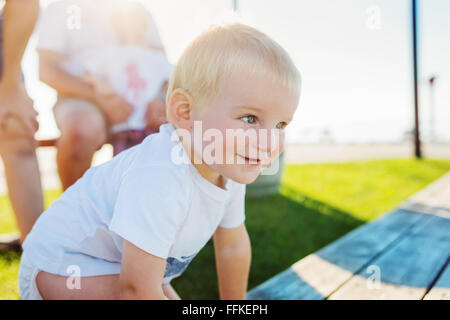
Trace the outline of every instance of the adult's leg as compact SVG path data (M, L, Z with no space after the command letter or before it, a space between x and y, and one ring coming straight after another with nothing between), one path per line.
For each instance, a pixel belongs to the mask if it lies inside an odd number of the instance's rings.
M37 144L35 140L31 140L26 135L22 125L15 117L9 117L6 123L5 130L0 133L0 154L3 160L9 196L17 221L19 229L21 234L20 239L22 242L31 229L35 221L43 211L43 198L40 175L35 149Z
M57 146L57 161L58 171L62 184L64 190L78 180L91 165L92 160L94 153L107 141L107 124L102 114L96 106L89 101L77 99L63 99L57 103L54 109L55 120L61 133Z

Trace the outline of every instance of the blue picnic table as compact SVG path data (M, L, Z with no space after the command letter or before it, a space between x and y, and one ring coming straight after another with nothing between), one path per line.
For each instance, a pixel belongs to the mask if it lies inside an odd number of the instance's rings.
M352 231L318 251L303 258L282 272L249 291L246 298L252 300L265 299L276 300L280 299L287 300L352 299L450 299L450 172L436 182L411 197L394 210Z

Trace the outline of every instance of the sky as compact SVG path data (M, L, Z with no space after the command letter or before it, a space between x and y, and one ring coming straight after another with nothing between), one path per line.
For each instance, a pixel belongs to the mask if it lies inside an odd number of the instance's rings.
M155 20L170 61L174 64L185 46L209 24L237 21L251 25L266 33L278 42L288 51L302 75L302 90L299 107L293 121L287 128L287 143L314 143L328 141L348 143L396 142L403 139L405 132L413 128L412 34L411 27L411 0L238 0L238 13L232 13L232 0L142 0L151 12ZM433 133L430 129L431 98L428 77L436 75L434 94L434 135L438 141L450 142L450 50L450 0L419 0L419 86L421 130L423 138L426 142ZM27 88L35 102L41 124L38 137L53 137L59 135L50 111L56 97L54 91L37 80L38 61L35 47L37 39L35 35L31 38L23 63Z

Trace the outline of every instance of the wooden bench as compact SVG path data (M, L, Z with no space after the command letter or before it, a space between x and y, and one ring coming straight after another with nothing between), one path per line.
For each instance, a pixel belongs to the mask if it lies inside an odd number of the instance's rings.
M284 271L246 293L249 300L268 299L282 299L286 300L309 299L313 300L320 299L450 299L450 172L443 177L410 198L393 211L386 214L381 217L354 230L315 253L309 255L294 264Z
M55 147L57 142L57 139L44 139L42 140L38 140L38 147Z

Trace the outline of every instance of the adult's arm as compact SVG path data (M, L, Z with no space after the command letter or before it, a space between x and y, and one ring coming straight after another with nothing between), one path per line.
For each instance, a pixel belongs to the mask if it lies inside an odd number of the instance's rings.
M20 83L20 74L22 58L30 36L34 28L39 12L39 0L7 0L3 12L3 70L2 84L16 84Z
M54 89L60 94L73 97L82 98L95 102L95 90L93 84L80 77L72 75L66 71L64 69L61 65L67 58L65 54L56 51L40 49L38 50L40 63L39 66L39 72L40 80Z
M36 112L33 108L33 103L26 93L24 86L20 79L21 61L30 36L32 32L39 14L39 0L7 0L3 12L3 49L2 76L0 84L0 123L3 127L5 119L9 116L13 116L23 124L28 136L32 137L34 133L37 129Z
M104 94L96 91L94 84L80 77L72 75L66 71L61 65L67 58L65 54L56 51L40 49L39 51L40 65L40 80L52 87L60 94L67 96L89 100L95 104L105 115L111 124L123 122L131 114L133 107L117 94L113 93Z

